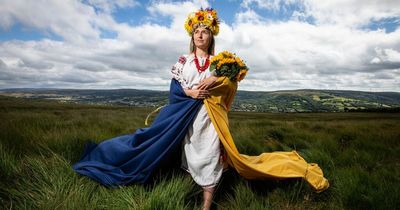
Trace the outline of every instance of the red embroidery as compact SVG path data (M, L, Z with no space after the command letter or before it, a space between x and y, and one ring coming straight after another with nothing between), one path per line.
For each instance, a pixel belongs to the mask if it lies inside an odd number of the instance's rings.
M187 59L183 56L179 57L179 63L184 64L185 64L186 60Z

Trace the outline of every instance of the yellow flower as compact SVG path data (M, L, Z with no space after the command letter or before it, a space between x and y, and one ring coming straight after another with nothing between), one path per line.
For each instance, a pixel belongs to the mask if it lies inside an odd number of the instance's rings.
M189 35L192 36L193 31L193 27L197 24L201 24L205 25L210 29L214 36L218 35L219 31L219 22L216 11L212 9L207 9L205 10L201 9L196 12L192 13L189 14L186 21L185 22L184 26Z
M247 73L247 70L242 70L237 74L236 79L236 80L240 82L242 80L243 80Z
M223 51L221 54L223 55L221 56L228 57L234 57L233 54L227 51Z
M216 66L215 67L217 71L217 75L223 66L229 67L223 72L223 75L233 79L234 80L239 81L243 80L247 73L248 69L245 64L244 61L234 54L230 52L226 51L223 51L215 56L211 59L211 63ZM239 72L235 71L233 71L233 66L237 67Z

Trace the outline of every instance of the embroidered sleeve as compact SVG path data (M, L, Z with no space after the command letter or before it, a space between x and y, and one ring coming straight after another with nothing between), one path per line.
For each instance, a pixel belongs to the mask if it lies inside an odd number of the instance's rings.
M186 81L183 76L183 68L186 62L186 58L185 56L181 56L176 64L173 65L171 70L172 78L176 79L181 85L183 88L187 88L188 86Z

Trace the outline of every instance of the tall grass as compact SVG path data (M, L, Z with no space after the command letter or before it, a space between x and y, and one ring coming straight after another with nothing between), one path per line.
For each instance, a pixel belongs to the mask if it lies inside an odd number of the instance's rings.
M281 150L289 151L295 149L309 162L315 162L322 167L331 184L328 190L320 194L314 193L303 180L245 180L232 170L225 173L215 195L213 207L217 209L399 209L400 157L400 114L368 113L331 113L283 114L230 112L230 123L231 131L239 150L243 153L256 155L260 153ZM89 179L78 175L72 171L71 165L79 159L86 141L91 140L99 142L112 137L133 132L144 125L144 120L151 108L138 108L60 104L52 102L6 98L0 98L0 205L5 209L199 209L201 205L201 189L194 183L189 175L178 169L157 171L153 181L145 185L135 184L114 189L108 189Z

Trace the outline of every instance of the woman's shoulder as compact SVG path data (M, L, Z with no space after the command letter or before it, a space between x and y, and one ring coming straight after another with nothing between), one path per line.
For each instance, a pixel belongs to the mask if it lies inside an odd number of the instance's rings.
M183 55L179 56L177 64L178 63L179 63L183 65L187 62L193 59L191 58L193 57L192 54L181 54Z
M179 63L184 64L186 63L188 56L187 54L184 54L180 56L178 60Z

